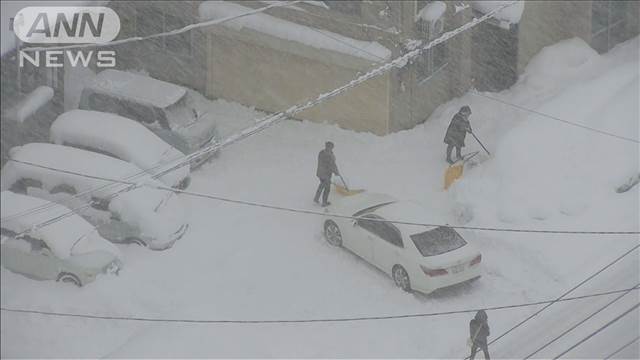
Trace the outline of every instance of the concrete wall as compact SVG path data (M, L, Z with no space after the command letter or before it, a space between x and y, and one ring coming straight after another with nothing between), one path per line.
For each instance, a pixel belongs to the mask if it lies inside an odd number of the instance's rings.
M323 93L345 84L371 66L370 61L335 52L317 49L298 43L277 38L245 28L239 31L220 27L210 30L206 94L210 97L219 97L249 105L270 112L277 112L285 110L291 106L313 99ZM389 76L385 75L370 80L336 97L297 115L296 118L322 122L335 123L343 127L360 131L370 131L377 134L386 134L389 130Z

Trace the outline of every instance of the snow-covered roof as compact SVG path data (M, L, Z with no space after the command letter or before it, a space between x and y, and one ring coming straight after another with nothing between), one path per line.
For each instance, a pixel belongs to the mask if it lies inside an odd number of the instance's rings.
M18 122L22 122L31 116L50 101L53 97L54 91L50 86L39 86L19 101L18 103L8 110L8 117Z
M165 108L175 103L183 97L186 92L185 88L177 85L152 78L151 77L123 71L108 69L99 73L88 87L97 92L109 94L118 97L128 99L133 99L141 103L161 108Z
M446 4L442 1L433 1L424 6L416 15L416 20L423 20L428 22L432 22L437 20L445 13L446 9Z
M60 258L66 258L70 256L101 250L107 251L117 257L121 256L119 250L112 244L100 237L93 226L81 217L76 214L62 218L58 221L33 231L33 236L43 240L56 256ZM33 228L33 226L68 213L71 210L61 205L52 206L45 211L35 212L27 212L34 208L49 205L48 201L33 197L14 193L4 190L0 195L1 199L0 204L3 217L9 217L18 214L27 214L14 217L2 222L2 227L17 233L21 233Z
M525 5L525 1L519 1L507 7L496 14L496 18L500 20L505 21L512 24L516 24L520 21ZM477 1L470 1L471 5L473 9L485 14L509 2L510 1L503 1L483 0Z
M243 27L275 37L296 42L319 49L333 51L377 62L391 58L391 51L377 42L358 40L324 30L316 29L262 13L251 15L221 24L240 31ZM199 12L201 20L210 20L223 18L244 13L253 9L238 4L220 1L206 1L199 5Z
M171 152L174 157L181 154L170 145L165 142L148 129L136 121L110 113L84 110L73 110L62 114L51 124L50 135L51 141L57 144L61 144L65 141L87 146L89 145L109 152L125 160L141 165L151 166L162 159L165 153Z
M115 179L125 179L132 175L142 173L141 169L133 164L101 154L61 145L44 143L32 143L12 148L9 153L11 159L69 172L87 175L98 178ZM91 178L25 164L14 161L8 161L3 168L1 176L2 180L2 189L6 189L18 180L18 176L25 177L31 177L43 181L45 187L50 189L62 183L66 183L75 187L76 191L80 192L113 183L111 181ZM112 188L93 192L94 195L105 194L111 194L114 190ZM147 180L155 185L162 185L154 180Z

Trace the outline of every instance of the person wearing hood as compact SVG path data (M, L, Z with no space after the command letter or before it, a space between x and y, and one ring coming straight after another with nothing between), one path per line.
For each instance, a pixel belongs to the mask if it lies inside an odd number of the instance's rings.
M322 201L321 206L325 207L331 204L328 200L331 184L331 178L333 174L340 175L336 165L336 160L333 152L334 144L330 141L325 142L325 149L321 150L318 155L317 173L316 174L320 181L314 198L314 202L319 203L320 197L322 194Z
M490 359L488 348L487 338L490 334L490 331L488 323L488 316L484 310L481 310L476 313L475 318L470 321L469 327L470 329L471 351L470 360L473 360L479 347L483 351L485 359Z
M454 162L451 158L451 153L454 147L456 148L457 161L462 158L461 152L461 148L465 146L465 140L466 134L472 132L470 125L469 118L471 111L470 107L465 105L455 114L450 123L445 135L444 141L447 145L446 155L446 159L449 164L453 164Z

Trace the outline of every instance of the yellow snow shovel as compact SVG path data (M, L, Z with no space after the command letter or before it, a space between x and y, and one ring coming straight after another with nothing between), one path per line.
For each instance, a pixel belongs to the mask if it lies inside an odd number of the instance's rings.
M465 155L464 154L463 158L455 162L448 167L445 172L444 181L444 189L448 190L452 183L458 179L463 175L464 164L473 157L480 152L476 151Z
M335 188L337 193L344 196L348 196L355 195L361 193L365 191L364 189L349 189L349 188L346 182L342 176L343 175L339 175L340 179L342 180L343 186L336 183L334 183Z

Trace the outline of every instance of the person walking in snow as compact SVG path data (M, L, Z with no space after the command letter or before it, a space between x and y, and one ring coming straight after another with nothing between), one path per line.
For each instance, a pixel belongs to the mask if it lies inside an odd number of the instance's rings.
M443 142L447 144L446 155L446 159L449 164L453 164L455 162L451 160L451 153L454 147L456 148L457 161L462 158L461 152L461 148L465 146L464 140L465 142L466 133L471 133L472 131L469 120L469 116L471 115L471 111L470 107L465 105L461 107L458 113L455 114L450 123Z
M471 351L470 360L473 360L479 347L483 351L485 359L490 359L488 348L487 338L490 334L490 331L488 323L488 318L486 312L483 310L481 310L476 313L475 318L470 321L469 327L470 329Z
M331 183L331 178L333 174L340 175L336 165L335 156L333 153L334 144L330 141L325 142L325 149L321 150L318 155L317 173L316 174L320 182L314 198L314 202L319 203L320 196L322 195L322 207L330 205L328 200Z

